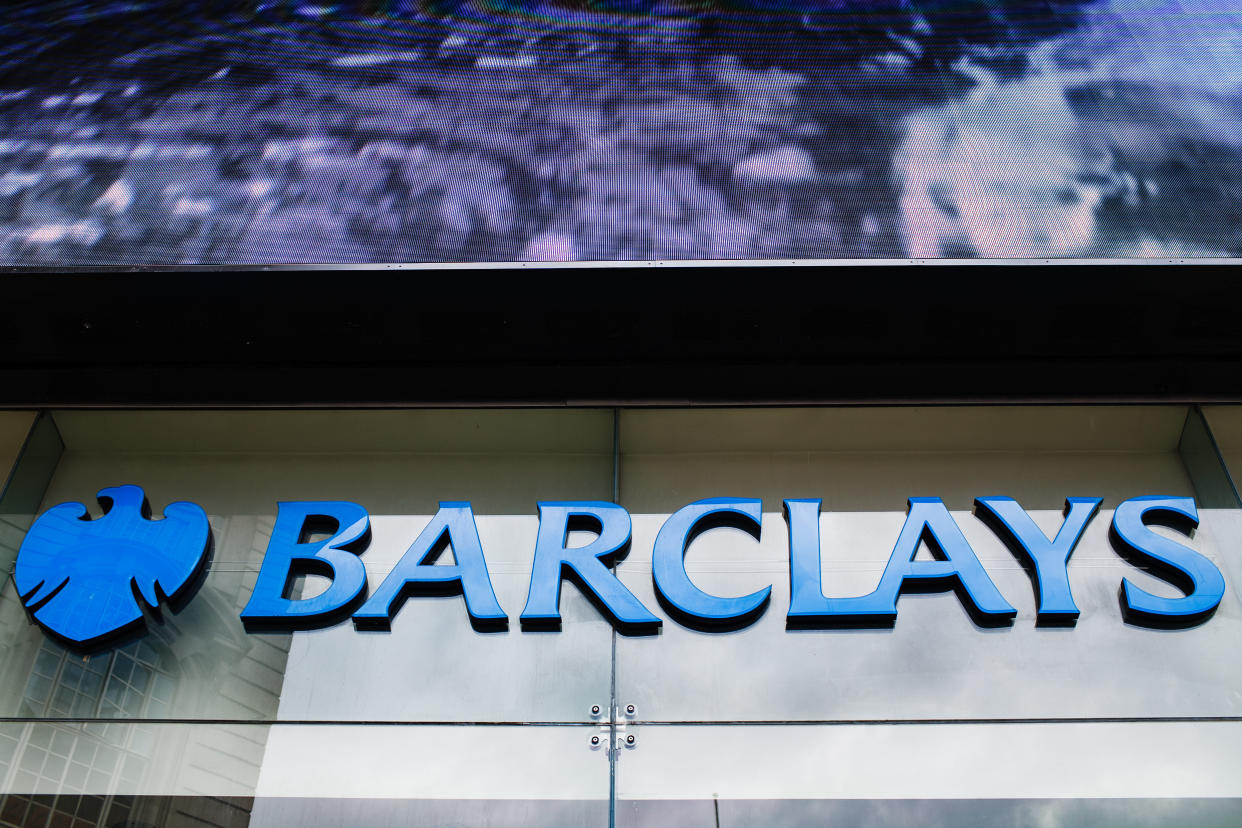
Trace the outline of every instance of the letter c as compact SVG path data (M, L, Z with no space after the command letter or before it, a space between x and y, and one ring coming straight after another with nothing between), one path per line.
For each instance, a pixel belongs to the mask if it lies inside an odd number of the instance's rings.
M696 630L719 632L741 629L755 622L765 610L770 599L771 585L740 598L722 598L706 593L692 583L685 569L685 556L688 545L701 533L720 526L731 526L747 532L758 540L761 529L761 501L757 499L713 498L692 503L670 516L659 532L653 550L653 581L657 598L667 613L681 624Z

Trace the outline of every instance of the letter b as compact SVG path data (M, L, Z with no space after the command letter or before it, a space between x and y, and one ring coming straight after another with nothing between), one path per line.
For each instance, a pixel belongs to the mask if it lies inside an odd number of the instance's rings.
M329 626L347 617L366 596L366 569L358 556L369 542L370 529L367 511L357 504L340 501L284 502L279 504L276 522L250 599L240 617L249 630L277 629L284 630L311 629ZM296 576L310 573L324 575L332 580L327 589L312 598L294 599L287 597L291 583ZM309 536L323 533L331 534L326 540L307 542Z

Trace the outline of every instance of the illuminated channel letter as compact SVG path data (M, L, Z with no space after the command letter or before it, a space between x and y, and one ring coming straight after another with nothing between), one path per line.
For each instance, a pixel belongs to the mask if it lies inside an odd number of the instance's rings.
M785 507L790 530L791 582L791 605L787 621L788 628L881 628L894 626L900 593L954 591L975 623L981 626L1009 626L1017 613L996 588L940 498L909 498L907 518L876 590L866 596L846 598L827 598L823 595L820 569L819 500L785 500ZM925 540L937 559L930 561L914 560L920 545Z
M831 628L835 626L846 626L831 610L831 600L824 597L822 589L821 546L819 519L821 508L821 499L787 499L783 502L786 521L789 529L791 602L787 617L787 628Z
M1117 505L1110 530L1110 538L1116 551L1131 564L1146 569L1184 592L1185 597L1167 598L1152 595L1123 578L1119 596L1123 618L1128 623L1139 626L1164 629L1180 629L1198 625L1209 619L1216 610L1224 594L1225 582L1218 568L1204 556L1151 530L1149 524L1168 526L1189 535L1199 522L1193 498L1152 496L1132 498Z
M653 553L653 581L657 598L666 612L681 624L701 631L724 631L740 629L754 622L765 610L770 598L771 586L739 598L721 598L702 591L691 582L685 570L685 555L688 546L697 536L710 529L722 526L738 528L759 539L761 528L761 501L757 499L714 498L695 502L683 508L668 518L656 538Z
M244 625L251 630L274 629L284 630L320 628L334 624L350 614L366 596L366 575L364 566L358 555L365 550L370 538L369 518L365 509L355 503L338 501L279 503L276 521L250 600L240 615ZM322 575L332 579L326 590L310 599L292 599L287 597L294 577L311 573ZM314 534L329 534L328 539L307 542Z
M1073 600L1068 575L1068 562L1086 527L1099 508L1101 498L1067 498L1065 504L1065 519L1055 538L1051 541L1014 499L1002 495L975 499L975 513L1006 545L1026 570L1031 579L1037 603L1036 626L1073 626L1081 613Z
M353 617L355 628L387 630L407 597L421 595L463 595L472 626L481 632L506 630L508 626L508 618L500 607L492 587L470 502L441 502L438 511L374 593ZM440 565L433 563L450 545L456 562L452 565Z
M520 617L523 630L559 630L561 625L559 603L562 579L569 578L614 626L618 632L629 635L655 634L660 629L661 620L650 612L617 578L609 568L628 553L631 536L631 521L628 512L619 505L605 502L555 502L538 504L540 518L528 598ZM598 536L585 546L567 548L569 531L593 530Z

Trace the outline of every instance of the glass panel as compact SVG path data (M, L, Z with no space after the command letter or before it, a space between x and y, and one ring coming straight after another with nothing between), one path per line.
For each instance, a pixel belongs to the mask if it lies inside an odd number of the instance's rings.
M11 578L0 587L0 649L6 668L0 676L0 712L6 716L45 717L272 719L276 716L290 641L290 635L247 635L238 618L253 585L257 568L232 565L227 562L214 564L201 589L178 614L164 612L164 623L150 623L143 639L87 658L68 650L30 622ZM271 530L272 518L224 518L212 516L212 529L220 547L237 549L242 546L261 554ZM112 484L99 481L97 489Z
M698 826L772 824L1094 824L1096 815L1106 824L1160 825L1200 813L1213 824L1233 824L1242 812L1242 782L1238 778L1236 740L1242 736L1242 722L1083 723L870 725L637 725L635 747L623 751L617 761L617 826L672 824Z
M5 775L1 789L11 795L80 796L153 795L176 796L253 797L270 733L267 726L211 723L193 724L113 722L65 722L28 721L0 723L0 764Z
M616 825L628 828L676 824L682 828L728 828L759 825L846 825L859 827L905 825L981 826L994 825L1083 825L1128 828L1147 826L1158 828L1172 824L1191 824L1224 828L1242 821L1242 800L1230 798L1129 798L1125 799L1063 799L777 800L697 800L625 801L618 803Z
M83 828L132 826L180 828L189 825L210 828L245 828L249 826L332 826L451 825L560 826L607 825L608 805L607 800L447 800L280 798L258 800L248 797L205 797L61 795L12 795L0 797L0 826L7 828Z
M9 794L0 797L0 825L16 828L113 828L117 826L173 826L192 825L207 828L244 828L249 824L252 797L185 797L114 795L44 795Z
M1242 667L1234 657L1242 614L1236 589L1239 527L1230 510L1200 510L1200 527L1186 543L1215 563L1227 576L1226 594L1214 617L1199 626L1177 631L1133 627L1122 620L1117 593L1123 578L1154 594L1176 597L1177 588L1123 561L1107 537L1113 508L1120 499L1141 495L1195 495L1175 448L1185 410L964 410L957 421L943 411L881 412L870 427L852 412L625 412L622 433L622 502L635 510L633 550L619 568L621 580L649 607L659 607L652 582L651 549L667 514L697 498L721 495L763 497L765 510L759 542L740 530L719 527L693 541L685 560L692 582L715 596L742 596L771 585L771 602L759 621L743 629L726 633L692 631L666 615L660 636L617 638L617 702L635 705L641 719L660 722L1062 717L1235 716L1242 714ZM785 617L790 599L787 526L779 510L781 497L823 497L821 562L826 596L862 596L875 588L904 521L907 496L941 496L1001 594L1018 610L1012 628L986 629L975 625L953 592L901 596L894 629L788 630ZM1059 509L1067 495L1104 497L1105 508L1092 520L1070 561L1069 576L1081 615L1075 628L1035 627L1035 593L1024 569L991 530L968 511L972 497L995 494L1014 495L1045 534L1054 537L1063 520ZM682 439L670 439L670 429L707 435ZM1093 431L1107 450L1088 451ZM872 441L883 439L901 450L880 451Z
M209 514L215 546L205 585L180 613L166 613L141 640L82 661L29 622L11 581L0 588L0 646L7 667L0 677L0 715L42 717L281 719L420 721L589 721L591 706L609 704L611 627L572 586L563 591L561 633L522 633L517 618L525 601L540 500L609 499L612 486L612 416L609 411L421 412L70 412L57 414L67 447L43 505L80 501L98 518L97 490L122 483L142 484L157 518L168 503L184 499L200 504ZM357 632L348 620L330 629L290 634L246 633L240 621L273 529L277 501L353 500L371 512L373 537L363 557L374 590L426 524L439 501L472 500L494 588L511 621L508 632L475 633L460 597L407 599L388 632ZM451 563L451 548L439 560Z
M296 634L286 671L279 718L292 720L579 721L589 719L591 705L607 706L610 693L610 625L576 588L566 583L561 594L562 629L558 632L523 632L517 620L527 596L538 522L535 516L478 516L476 521L498 602L511 618L507 632L476 632L471 626L461 597L407 599L388 632L358 632L349 622L323 631ZM373 541L366 555L371 586L375 588L431 516L399 517L373 517Z
M607 798L586 800L576 799L551 800L517 799L414 799L344 798L334 799L282 797L256 800L252 824L256 828L336 828L343 825L364 826L531 826L535 828L577 828L581 826L604 826L609 824L609 803Z
M273 725L257 790L260 798L288 797L394 799L600 800L607 803L609 774L607 751L591 746L590 739L599 729L590 725L563 726L297 725Z
M532 726L306 726L235 724L8 722L0 725L0 826L148 824L154 826L196 824L228 826L385 825L399 821L474 824L486 816L503 824L556 825L606 824L608 817L609 770L605 752L590 747L591 726L536 727Z
M659 637L618 639L617 690L620 705L635 704L642 717L659 721L742 721L943 718L1241 715L1242 703L1234 689L1242 685L1242 663L1228 655L1237 645L1242 609L1233 585L1211 621L1186 630L1158 631L1124 624L1116 594L1123 577L1156 594L1178 595L1174 587L1124 563L1109 546L1107 535L1112 512L1105 510L1090 524L1070 563L1070 580L1081 615L1075 629L1035 627L1034 594L1027 574L989 530L967 512L952 513L1000 592L1019 612L1012 628L985 629L975 625L952 592L900 596L895 628L879 630L787 630L785 614L789 606L787 532L782 514L764 514L761 543L737 530L716 530L693 543L687 568L695 584L713 595L741 596L771 584L772 598L765 615L751 627L729 633L698 633L668 618ZM840 596L863 595L875 588L904 519L904 514L844 512L821 516L825 594ZM1221 561L1239 536L1216 512L1204 512L1193 546L1221 567L1231 585L1239 583ZM647 606L657 607L649 560L626 560L619 569L623 580ZM649 550L664 517L634 516L634 550ZM1058 512L1036 511L1031 516L1046 533L1055 534L1062 518Z
M471 824L576 826L607 824L609 808L609 764L606 751L590 746L597 727L431 726L325 726L282 725L273 729L251 824L258 826L291 826Z

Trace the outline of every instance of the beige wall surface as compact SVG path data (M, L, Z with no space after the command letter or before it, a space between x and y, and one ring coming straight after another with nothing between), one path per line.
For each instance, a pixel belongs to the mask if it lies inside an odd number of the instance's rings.
M940 496L954 509L968 509L976 496L1006 493L1030 508L1060 508L1066 496L1101 495L1106 508L1139 493L1193 494L1193 489L1175 449L1187 411L1184 406L991 406L933 407L623 410L619 422L621 500L632 512L663 513L705 496L760 496L771 510L787 497L821 497L826 510L901 510L909 496ZM45 502L92 498L97 487L141 482L153 504L191 497L216 514L266 514L276 500L356 499L375 514L431 514L441 500L470 500L479 514L533 514L540 500L612 499L612 413L608 410L440 410L436 411L261 411L57 412L56 419L67 448Z
M89 503L98 487L128 483L143 484L153 505L190 498L212 514L271 514L279 500L352 500L362 504L373 514L432 514L440 501L469 500L479 514L534 514L538 500L611 499L613 420L610 411L522 410L469 410L461 411L57 412L56 420L67 447L45 503L76 499Z
M783 498L822 497L825 511L901 511L910 496L939 496L953 509L969 509L976 496L1007 495L1034 509L1061 509L1067 496L1100 496L1106 508L1135 495L1156 493L1192 496L1193 488L1176 450L1187 409L1183 406L987 407L623 411L621 417L621 501L635 513L665 513L696 499L725 495L763 498L765 510L779 510Z

